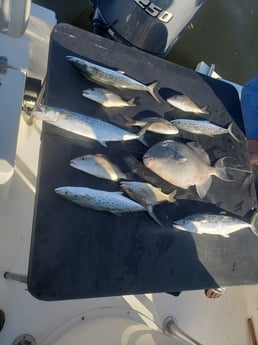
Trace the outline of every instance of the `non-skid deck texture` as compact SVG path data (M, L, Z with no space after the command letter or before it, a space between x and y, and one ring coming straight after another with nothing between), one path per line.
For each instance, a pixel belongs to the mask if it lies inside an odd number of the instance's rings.
M214 177L207 195L202 201L198 197L194 186L186 190L177 189L177 202L173 204L165 203L154 207L154 212L165 227L158 226L146 213L127 214L119 216L78 206L55 195L54 188L64 186L85 186L102 190L113 191L119 190L119 184L86 174L69 166L70 159L86 154L103 153L124 172L133 172L134 180L151 182L167 193L176 189L143 167L142 156L148 148L138 141L109 143L104 147L96 141L72 134L48 124L44 124L42 138L28 279L28 290L37 298L47 300L57 300L144 293L189 290L220 286L258 283L258 239L247 228L233 234L230 238L208 235L198 235L176 230L172 226L173 221L196 212L218 211L225 210L237 217L249 219L251 209L257 206L252 174L244 171L228 170L233 181L226 182ZM210 120L225 127L233 121L233 130L240 142L227 135L211 137L182 134L172 138L178 140L198 141L209 155L212 163L224 156L228 156L225 165L243 170L250 170L245 137L242 133L241 111L237 93L232 86L199 74L185 68L65 24L60 24L54 29L51 40L45 102L49 105L65 108L110 122L125 127L125 118L120 114L138 118L157 115L170 119L192 116L172 107L164 100L176 91L185 94L201 106L208 106ZM115 90L125 98L136 97L137 106L123 109L105 108L81 96L82 90L96 85L86 79L66 61L67 54L84 57L103 65L122 70L128 75L146 84L158 80L156 91L162 101L158 104L148 93L128 90ZM166 137L147 134L146 139L150 145ZM135 131L139 129L128 128Z

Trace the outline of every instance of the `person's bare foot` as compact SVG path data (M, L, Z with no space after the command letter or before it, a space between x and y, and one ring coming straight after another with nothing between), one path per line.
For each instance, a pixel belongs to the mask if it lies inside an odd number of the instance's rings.
M204 290L205 295L209 298L213 299L217 299L217 298L221 297L221 296L225 290L225 288L212 288Z

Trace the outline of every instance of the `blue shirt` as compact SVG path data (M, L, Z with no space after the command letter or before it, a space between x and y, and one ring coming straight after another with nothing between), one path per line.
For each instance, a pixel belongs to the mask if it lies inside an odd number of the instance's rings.
M258 139L258 75L244 85L242 90L241 97L241 105L244 124L245 128L246 136L249 139Z

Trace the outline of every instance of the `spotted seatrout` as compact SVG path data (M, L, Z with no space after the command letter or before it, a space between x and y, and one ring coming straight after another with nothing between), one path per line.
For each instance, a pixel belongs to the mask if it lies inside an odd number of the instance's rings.
M98 119L64 109L52 107L45 105L38 105L36 109L30 114L36 117L55 126L73 133L92 139L96 140L105 147L107 142L112 141L124 141L137 139L141 140L140 135L131 133L123 129L111 124Z
M73 56L66 56L67 60L88 78L92 80L97 83L104 85L109 85L121 89L128 89L148 92L157 102L160 102L157 96L154 91L155 85L156 87L157 81L149 85L146 85L124 74L124 72L107 68L97 64L91 62L85 59L83 59Z
M100 190L84 187L64 186L55 189L55 193L74 203L84 207L90 208L101 211L107 211L117 215L122 213L141 212L145 211L145 208L141 205L130 199L124 196L121 191L112 192Z
M190 133L211 136L211 137L219 135L228 134L234 139L239 142L239 140L232 131L232 123L229 124L227 128L224 128L218 125L214 124L209 121L203 120L181 119L176 119L171 121L172 124L176 126L179 130L183 130Z
M257 231L255 225L258 215L258 213L254 213L250 222L250 223L243 221L240 219L226 215L206 213L203 214L197 213L178 220L173 223L173 227L177 229L194 233L201 234L219 235L225 237L230 237L231 234L245 228L249 228L257 237Z

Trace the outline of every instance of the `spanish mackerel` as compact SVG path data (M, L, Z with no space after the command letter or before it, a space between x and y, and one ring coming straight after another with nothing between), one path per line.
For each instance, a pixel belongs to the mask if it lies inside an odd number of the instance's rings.
M146 91L158 102L160 102L157 96L154 91L155 85L156 87L157 82L154 82L149 85L146 85L124 74L124 72L108 68L102 66L88 61L89 60L79 58L74 56L66 56L67 60L80 71L83 75L97 83L104 85L110 85L117 88L124 89L129 89L141 91Z
M246 222L240 219L231 216L219 214L205 213L197 213L178 220L173 223L173 227L177 229L194 233L201 234L219 235L225 237L229 237L233 233L242 229L249 228L257 237L257 230L255 226L258 215L258 213L254 213L252 217L250 222Z
M123 129L111 124L98 119L64 109L52 107L45 105L38 105L34 111L32 111L31 115L36 117L55 126L73 133L92 139L97 140L101 144L106 147L106 142L113 141L124 141L137 139L141 140L139 135L131 133Z

